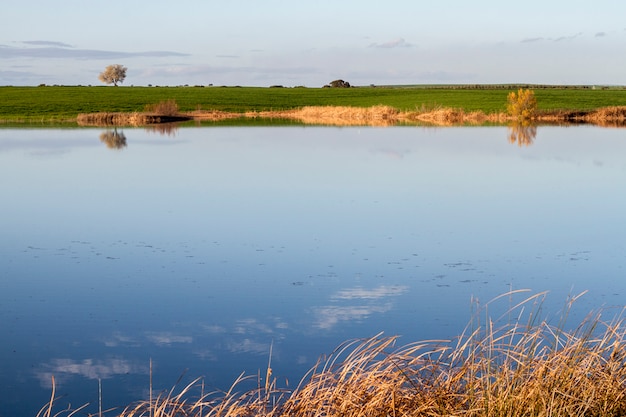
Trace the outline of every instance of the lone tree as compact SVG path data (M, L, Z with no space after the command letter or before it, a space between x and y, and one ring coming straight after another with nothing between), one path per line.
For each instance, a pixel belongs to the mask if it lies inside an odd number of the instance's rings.
M127 68L118 64L107 66L103 72L99 74L99 80L107 84L112 84L116 86L124 81L126 74Z

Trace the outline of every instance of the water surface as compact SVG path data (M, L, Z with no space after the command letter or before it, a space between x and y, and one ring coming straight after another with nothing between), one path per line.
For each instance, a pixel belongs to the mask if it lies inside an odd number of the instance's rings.
M626 131L620 129L539 127L535 139L520 146L509 141L510 131L503 127L455 128L206 127L177 129L166 134L138 129L74 129L0 129L0 254L0 387L0 416L33 415L49 398L51 375L56 378L58 392L74 405L90 402L97 412L98 380L102 381L104 408L123 405L147 397L149 364L153 360L155 390L169 389L186 369L185 380L205 375L207 386L225 389L243 371L254 374L266 367L271 344L273 370L282 385L294 386L318 357L348 338L400 334L404 342L457 336L469 320L473 299L483 303L511 289L529 288L534 292L551 291L543 311L548 318L557 318L568 294L590 290L579 302L570 320L580 319L592 309L624 305L625 293Z

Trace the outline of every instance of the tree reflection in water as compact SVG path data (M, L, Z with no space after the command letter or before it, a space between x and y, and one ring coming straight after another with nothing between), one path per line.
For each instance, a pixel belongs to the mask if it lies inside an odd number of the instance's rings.
M520 147L532 145L537 134L537 126L529 122L518 122L520 123L515 123L508 126L509 134L508 138L510 143L513 144L517 143Z
M118 132L116 128L115 130L109 130L105 131L100 134L100 140L110 149L121 149L127 146L126 138L123 132Z

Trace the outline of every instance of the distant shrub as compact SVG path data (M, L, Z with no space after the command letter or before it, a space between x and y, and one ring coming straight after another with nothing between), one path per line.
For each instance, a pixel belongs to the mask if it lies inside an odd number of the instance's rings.
M146 106L146 111L152 113L164 116L171 116L179 114L179 106L173 98L168 100L159 102L159 103Z
M537 103L533 90L525 89L520 88L517 92L512 92L508 94L507 101L507 113L516 120L529 120L535 118L537 111Z
M346 81L339 79L340 80L335 80L331 82L331 83L327 85L332 88L348 88L350 87L350 83Z

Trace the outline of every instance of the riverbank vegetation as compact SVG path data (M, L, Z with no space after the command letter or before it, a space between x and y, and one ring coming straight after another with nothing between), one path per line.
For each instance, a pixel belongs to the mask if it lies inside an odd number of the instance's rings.
M399 338L380 336L346 342L317 364L295 388L280 388L272 376L271 357L266 369L251 378L256 381L257 389L240 392L238 387L246 379L241 376L229 390L222 392L207 392L203 380L198 379L180 389L153 395L122 410L112 410L106 414L127 417L152 416L157 417L190 416L262 416L271 417L294 416L410 416L524 417L539 416L620 416L626 414L626 331L620 311L607 322L600 312L591 314L575 327L565 326L569 312L578 295L569 299L556 325L538 317L545 294L537 294L509 307L500 320L487 316L489 304L477 310L462 335L451 341L430 340L398 346ZM39 417L54 415L55 398L39 412ZM515 291L505 295L511 300L523 291Z
M221 117L235 118L247 114L290 111L323 107L327 113L330 107L358 109L380 107L392 108L396 113L427 113L423 110L435 110L440 113L444 110L449 114L448 118L458 118L458 114L471 115L485 114L492 118L499 114L506 114L507 94L520 88L532 89L536 97L538 114L570 114L574 112L586 113L605 107L626 106L626 89L621 87L561 86L482 85L470 86L424 86L406 86L334 88L308 88L214 87L196 86L162 87L49 86L31 87L0 87L0 121L6 123L24 122L31 123L75 123L79 114L106 113L145 113L147 106L170 100L175 102L180 113L189 115L212 114Z

